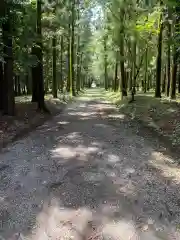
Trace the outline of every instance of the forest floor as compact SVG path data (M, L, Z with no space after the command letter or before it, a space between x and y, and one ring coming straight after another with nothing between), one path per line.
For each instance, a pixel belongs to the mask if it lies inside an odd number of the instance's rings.
M67 94L63 99L63 96L59 96L59 99L54 99L50 94L45 96L45 102L47 106L51 113L51 115L38 112L37 111L37 103L32 103L31 100L31 96L22 96L16 97L15 102L16 100L16 115L12 117L10 116L0 116L0 149L6 146L7 144L20 138L37 127L38 126L42 124L51 117L52 117L61 112L66 105L70 99L70 98Z
M148 93L144 94L139 92L135 97L135 102L131 103L128 103L128 99L121 101L119 93L109 92L104 93L110 101L117 105L121 113L129 116L130 118L140 122L142 124L154 131L166 141L168 145L172 145L172 148L177 149L180 145L180 96L178 96L176 100L170 100L164 96L160 99L154 98L154 93Z
M123 114L111 103L107 99L102 89L91 89L75 101L67 105L63 112L48 121L24 138L13 143L0 154L0 239L17 240L113 240L180 240L180 169L177 163L179 156L165 148L163 142L156 136L149 135L142 125Z

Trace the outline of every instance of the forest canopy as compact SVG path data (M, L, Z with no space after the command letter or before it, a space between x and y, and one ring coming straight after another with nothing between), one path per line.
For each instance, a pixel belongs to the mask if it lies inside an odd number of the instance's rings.
M177 90L180 94L180 80L179 47L180 37L179 33L180 21L180 4L174 0L97 0L89 1L73 0L69 1L61 0L0 0L0 21L1 37L0 60L0 109L3 114L15 115L15 97L24 94L32 94L32 102L36 102L39 110L48 111L45 105L44 94L51 92L56 99L59 93L66 91L75 96L82 88L91 86L93 80L98 86L102 86L107 90L119 91L122 98L130 94L133 102L136 92L140 90L146 92L154 89L155 97L160 98L163 93L172 99L176 98Z

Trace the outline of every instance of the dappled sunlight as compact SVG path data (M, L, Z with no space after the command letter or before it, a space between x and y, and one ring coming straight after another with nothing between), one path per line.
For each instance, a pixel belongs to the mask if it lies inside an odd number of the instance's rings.
M109 114L108 116L109 118L118 119L125 119L125 115L123 114Z
M125 113L117 111L115 107L103 100L93 101L86 103L82 102L78 105L72 106L54 119L51 123L47 123L27 140L28 151L24 154L19 151L18 156L11 164L13 171L6 174L12 178L13 186L11 193L16 202L10 202L13 213L8 218L16 219L16 215L22 214L23 218L17 228L21 230L27 240L68 240L72 239L77 240L129 240L172 240L168 237L161 238L160 229L171 229L166 226L167 221L171 227L176 227L179 222L180 211L179 194L180 172L172 156L166 156L167 151L162 147L158 149L158 143L147 140L146 132L139 133L140 128L127 118ZM13 147L8 158L13 159L17 149ZM26 225L31 221L31 225L27 230ZM16 190L16 179L20 182ZM0 203L4 204L4 198L0 199ZM27 167L29 172L24 173ZM24 142L21 142L21 149Z
M67 121L58 121L60 122L56 122L61 125L66 125L71 123Z
M94 172L95 173L91 172L87 172L82 174L84 178L84 181L95 183L96 181L97 183L103 181L103 180L105 177L106 176L102 173Z
M119 157L119 156L112 154L108 154L107 159L108 162L112 163L116 163L121 161Z
M152 159L148 161L150 164L161 171L161 175L165 177L166 178L171 178L178 183L180 183L180 168L178 167L178 163L177 163L171 158L159 152L154 152L156 151L152 152Z
M82 121L95 119L98 118L94 115L93 117L92 115L89 117L80 117L79 120L83 120Z
M103 124L96 124L93 126L98 127L105 128L109 125Z
M65 137L68 139L79 139L77 138L81 137L80 133L78 132L73 132L69 134Z
M98 152L99 149L96 147L87 146L79 145L77 147L73 147L65 145L60 145L62 146L58 147L51 151L52 155L52 157L66 159L66 160L74 158L78 158L78 160L87 161L89 160L88 157L89 154L92 154ZM71 136L68 137L71 139ZM75 137L73 136L72 136L73 138Z
M74 116L78 116L76 115L81 116L92 116L97 114L97 112L89 112L91 113L87 112L88 113L84 112L80 112L76 111L77 112L69 112L68 115Z
M91 142L92 147L93 146L98 146L96 147L102 148L103 146L104 145L100 142L95 141Z
M77 240L84 239L86 236L87 227L88 223L92 220L92 212L89 208L85 207L80 208L76 209L65 208L61 203L60 199L52 198L49 202L45 202L42 210L37 216L36 221L36 225L33 230L29 235L23 237L28 237L29 240L47 240L51 239L55 240L64 240L69 239L67 240L73 239Z
M135 240L139 240L139 236L136 230L136 228L133 222L132 221L128 221L125 219L123 219L119 221L113 221L106 223L102 230L103 236L105 240L111 239L126 240L130 239Z

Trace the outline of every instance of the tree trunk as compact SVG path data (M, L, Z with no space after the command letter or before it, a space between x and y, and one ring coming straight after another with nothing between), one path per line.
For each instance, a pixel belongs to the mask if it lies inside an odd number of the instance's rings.
M120 89L122 94L121 98L124 98L122 97L127 96L127 93L125 81L126 81L125 76L124 59L124 17L125 13L124 9L121 9L120 18L121 20L120 25L121 23L120 34L119 44L120 50L120 66L121 72Z
M60 73L61 71L60 76L60 91L62 94L63 90L63 84L64 86L63 81L63 47L64 43L63 40L63 36L61 36L61 45L60 60Z
M158 38L158 53L156 67L156 80L155 97L157 98L161 98L161 74L162 58L162 41L163 29L162 18L162 14L161 12L160 21L160 30Z
M53 61L52 66L53 64L52 68L53 72L53 82L52 86L53 90L53 97L56 98L57 98L57 77L56 73L57 75L56 64L56 59L57 61L56 52L56 40L57 42L56 38L56 34L55 36L56 32L53 37L52 41L53 57Z
M172 74L171 87L171 99L175 99L176 97L176 86L177 72L178 62L177 64L178 58L178 52L176 48L175 51L173 58Z
M37 64L36 66L32 66L31 70L32 86L32 91L31 89L32 93L32 100L30 101L34 102L38 102L38 89L37 80L38 82L37 76L38 78L37 73ZM33 46L32 49L31 54L36 56L36 46Z
M17 75L17 96L21 96L21 88L20 77L21 76Z
M116 92L118 88L118 53L116 57L115 70L114 83L114 91Z
M105 90L108 90L108 83L107 68L107 36L104 36L104 42L103 40L104 46L104 83L105 85L104 84Z
M83 53L81 53L80 60L80 74L81 76L80 81L81 89L84 89L84 83L85 81L84 74L82 74L82 70L81 69L83 65Z
M36 67L37 75L37 81L38 99L38 110L42 111L49 112L46 107L45 105L44 96L44 87L43 70L43 56L42 47L43 49L42 42L42 33L41 18L42 12L41 8L42 2L41 0L37 0L37 34L38 38L36 50L36 55L38 59L38 63Z
M72 14L71 19L71 32L70 49L70 81L71 79L70 90L71 94L74 96L76 95L75 86L75 78L74 61L74 44L75 26L75 0L72 1L72 5L71 14Z
M166 83L166 67L165 65L164 72L164 73L162 81L162 93L165 93Z
M179 67L178 74L178 93L180 93L180 63L179 65L178 69Z
M79 21L80 17L79 0L77 2L77 19L78 23L77 28L77 67L76 82L76 87L78 93L80 90L80 84L81 86L80 81L80 34Z
M0 62L0 111L3 110L3 101L4 95L3 97L4 93L4 88L3 86L4 82L4 75L3 68L3 64L4 63Z
M171 24L168 20L168 31L167 35L168 39L168 43L167 58L167 78L166 91L166 95L169 96L170 89L171 75L171 41L170 43L171 39ZM171 12L169 7L168 10L168 19L171 20Z
M145 73L144 78L144 90L143 88L144 92L145 93L146 93L147 87L147 82L148 68L148 48L146 45L145 59L145 71L144 75Z
M27 73L25 77L26 85L27 93L28 95L31 94L31 90L30 83L29 74Z
M3 91L5 91L6 95L5 94L4 108L3 106L4 114L5 114L13 116L15 113L15 104L14 87L13 68L13 55L12 34L11 23L9 17L9 15L7 19L2 25L3 36L4 52L4 62L5 60L4 67L4 87Z
M71 25L69 22L68 27L68 38L69 36L68 41L68 75L67 84L66 88L67 92L70 92L71 84Z
M137 49L136 45L137 45L135 38L134 37L134 41L132 43L133 56L134 60L133 62L132 77L132 83L131 98L131 102L135 101L134 100L134 96L136 93L136 47Z

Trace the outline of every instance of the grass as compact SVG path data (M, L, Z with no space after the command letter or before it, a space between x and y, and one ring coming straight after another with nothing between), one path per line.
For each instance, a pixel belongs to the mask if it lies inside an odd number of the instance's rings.
M121 101L120 93L106 92L106 97L114 104L116 104L120 112L127 115L133 119L136 119L141 121L147 125L153 128L157 131L171 140L172 145L180 145L180 96L175 100L170 100L164 96L160 99L154 98L154 93L150 92L146 94L142 93L138 93L135 97L135 102L129 104L127 98Z

